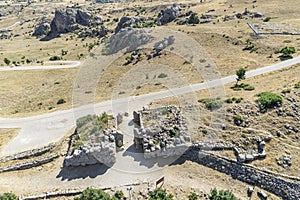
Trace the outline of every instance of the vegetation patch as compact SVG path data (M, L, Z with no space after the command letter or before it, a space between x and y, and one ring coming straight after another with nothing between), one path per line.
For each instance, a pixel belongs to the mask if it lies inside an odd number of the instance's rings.
M257 95L259 98L255 101L257 101L261 109L272 108L275 106L278 106L278 104L281 104L283 100L283 98L278 94L270 92L262 92Z
M248 91L256 90L255 89L255 87L248 84L242 83L241 84L237 84L231 87L231 89L235 91L239 91L243 89L243 90Z
M212 200L238 200L238 198L234 196L234 194L229 190L219 190L219 191L215 188L211 190L210 193L209 199Z
M211 98L206 98L202 99L199 99L198 102L205 104L206 108L211 110L220 109L218 108L222 107L223 102L222 101L220 98L213 99Z

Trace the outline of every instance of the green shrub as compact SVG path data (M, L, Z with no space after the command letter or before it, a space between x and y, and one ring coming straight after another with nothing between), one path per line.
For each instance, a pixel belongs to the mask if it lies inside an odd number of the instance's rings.
M8 58L4 58L4 61L6 65L9 65L11 62Z
M237 122L238 121L243 122L244 120L244 119L240 114L239 116L238 114L234 116L234 121Z
M196 193L192 192L192 193L188 195L188 200L198 200L198 195Z
M219 191L215 188L211 190L210 193L209 199L212 200L238 200L238 198L234 196L234 195L231 191L227 190L221 190Z
M300 82L296 83L294 87L297 89L300 89Z
M211 110L220 109L218 108L222 107L223 102L219 99L204 98L205 99L201 99L197 101L204 104L205 104L206 108Z
M240 103L243 99L241 96L240 98L236 98L235 101L236 103Z
M282 103L283 99L281 96L275 93L269 92L263 92L256 95L260 98L257 99L257 102L261 105L259 106L263 109L268 108L272 108L277 105L278 101L280 103Z
M15 194L11 193L3 193L5 194L0 194L0 200L18 200L19 199Z
M291 91L291 89L285 89L281 91L281 93L286 94L286 93L290 93Z
M57 101L57 105L66 103L66 101L62 98Z
M228 98L228 100L227 98L225 102L227 103L231 103L229 104L233 103L233 102L232 98Z
M56 56L52 56L48 59L51 61L55 61L63 59L59 56L54 55Z
M246 85L248 86L243 87L244 90L249 91L255 90L255 87L250 85Z
M277 50L276 49L275 54L281 53L283 55L279 55L281 56L279 57L286 58L292 57L292 53L293 55L296 51L295 47L285 47L279 50Z
M121 191L116 191L114 195L114 197L120 200L120 199L124 198L124 193Z
M162 73L158 75L158 78L166 78L167 76L167 74Z
M171 130L170 131L170 137L175 138L179 136L178 131L173 129Z
M166 190L160 189L161 188L157 189L156 190L149 193L149 200L173 200L173 195L171 194L167 194Z
M89 188L85 189L78 197L75 197L75 200L112 200L112 199L109 194L100 189L94 189Z

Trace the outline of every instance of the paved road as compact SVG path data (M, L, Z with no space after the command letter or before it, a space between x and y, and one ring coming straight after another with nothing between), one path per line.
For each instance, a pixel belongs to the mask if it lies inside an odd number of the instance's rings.
M0 128L21 128L20 133L4 147L0 153L0 155L6 155L42 146L48 144L48 143L57 141L65 135L67 131L71 129L74 125L77 118L92 113L108 112L113 114L117 114L117 112L130 112L136 109L139 109L151 101L196 91L199 90L206 89L225 84L230 83L235 81L235 75L224 77L223 78L201 83L179 88L175 88L170 90L126 98L115 99L110 101L106 101L99 103L82 106L72 109L59 111L30 117L20 118L0 118ZM295 64L300 63L300 56L292 59L269 66L250 71L247 72L246 77L252 77L278 70L288 67Z
M41 65L27 66L22 66L10 67L6 67L0 68L0 71L12 71L27 70L31 70L48 69L60 69L73 68L78 66L82 63L79 61L48 61L50 62L46 62L45 65Z

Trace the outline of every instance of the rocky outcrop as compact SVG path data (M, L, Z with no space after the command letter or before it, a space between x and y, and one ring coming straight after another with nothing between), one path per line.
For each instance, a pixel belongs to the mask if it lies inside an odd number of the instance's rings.
M48 35L48 33L49 33L51 29L50 24L50 20L45 18L43 18L39 23L35 30L33 34L33 36L37 36L36 37Z
M141 29L135 29L128 27L120 30L118 33L111 36L108 48L108 54L112 54L124 49L126 49L126 52L131 52L137 49L141 46L145 44L146 44L154 38L148 34L148 33Z
M103 37L107 35L108 31L104 26L99 27L101 28L96 28L88 30L83 31L79 34L79 38L90 37L99 37L99 38Z
M173 6L169 7L162 11L159 16L160 16L159 23L161 25L163 25L173 21L179 16L179 12L181 9L180 7L174 4Z
M115 29L115 33L118 33L121 29L129 27L132 27L137 24L141 24L141 23L145 22L146 19L142 17L136 16L123 16L120 20L116 28Z
M72 8L64 8L62 9L58 9L55 11L55 15L50 25L52 34L57 34L70 32L75 30L79 28L79 25L86 26L91 26L92 22L91 14L80 9Z

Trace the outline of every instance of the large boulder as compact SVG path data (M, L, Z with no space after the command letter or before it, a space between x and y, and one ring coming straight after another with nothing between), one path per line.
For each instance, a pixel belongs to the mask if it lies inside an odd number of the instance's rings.
M179 12L181 9L180 7L174 4L173 6L167 8L161 12L159 22L160 25L163 25L173 21L178 17L179 13Z
M81 10L77 10L76 17L76 22L81 25L86 26L90 26L91 24L91 14L87 12L85 12Z
M39 36L43 36L47 35L50 31L51 30L50 25L50 20L45 18L43 18L39 23L34 32L33 35L34 36L38 37Z
M134 16L123 16L120 20L116 28L115 29L115 33L118 33L121 29L129 27L132 27L137 24L141 24L141 23L145 22L146 19L144 17Z

